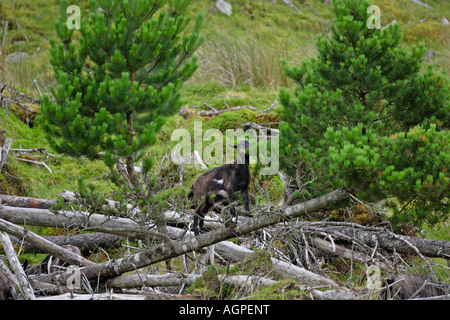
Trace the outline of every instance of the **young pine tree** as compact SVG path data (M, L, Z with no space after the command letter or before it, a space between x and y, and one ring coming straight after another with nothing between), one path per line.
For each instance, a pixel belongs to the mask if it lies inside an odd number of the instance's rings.
M366 23L372 13L367 11L370 1L334 0L333 4L336 17L329 39L320 34L317 39L318 57L303 60L301 66L290 66L283 60L285 73L296 82L296 90L281 89L280 100L283 107L280 113L281 121L281 160L283 168L293 175L299 163L317 179L308 188L311 197L343 185L353 188L362 199L370 202L389 198L388 204L394 213L393 219L395 223L412 223L419 225L424 222L435 223L447 217L449 212L448 195L450 188L449 166L450 162L449 144L450 136L448 129L449 123L448 79L445 74L435 72L431 64L421 71L421 64L425 51L423 43L412 47L410 52L398 47L401 37L401 29L398 23L381 30L368 28Z
M48 96L42 97L41 122L50 144L56 151L73 156L85 156L91 159L102 159L110 168L117 167L131 190L143 194L143 185L134 170L135 162L142 159L146 171L153 165L151 159L143 158L148 147L154 144L156 135L168 116L173 115L180 108L180 92L183 82L190 78L198 67L194 53L204 40L199 34L204 15L198 15L192 28L188 27L191 19L186 15L190 0L90 0L90 16L81 16L81 27L78 38L73 37L78 30L67 28L67 0L62 0L61 13L55 24L59 41L51 40L51 62L55 75L57 86L50 88L54 101Z

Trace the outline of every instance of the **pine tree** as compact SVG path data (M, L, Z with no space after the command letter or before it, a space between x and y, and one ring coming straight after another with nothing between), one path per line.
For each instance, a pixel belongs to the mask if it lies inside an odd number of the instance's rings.
M294 90L280 89L280 100L283 107L280 113L281 122L280 154L282 167L292 175L300 162L303 170L310 173L317 179L307 188L311 197L343 185L353 188L361 199L368 201L389 200L388 204L394 213L393 218L394 223L412 223L419 225L424 222L432 224L446 218L449 212L448 195L450 188L449 166L450 160L449 146L450 138L448 129L449 123L448 79L445 74L435 72L430 63L424 71L420 69L426 49L422 43L412 47L410 52L399 47L402 32L399 22L384 29L369 29L366 23L372 13L367 11L370 1L333 0L336 19L329 38L319 34L317 41L318 57L303 60L301 66L290 66L283 60L284 71L297 85Z
M134 170L134 164L141 159L146 172L152 167L152 159L144 158L145 152L155 141L156 135L168 117L179 110L182 84L193 75L198 66L194 53L204 40L199 33L204 16L199 13L192 28L188 27L191 19L186 13L191 0L90 0L90 16L81 16L81 30L69 29L67 23L67 0L62 0L60 16L55 25L59 41L51 40L51 61L57 85L51 88L53 100L47 95L42 98L41 124L53 149L61 153L76 157L85 156L91 159L101 159L111 168L118 167L131 191L143 192L143 185Z

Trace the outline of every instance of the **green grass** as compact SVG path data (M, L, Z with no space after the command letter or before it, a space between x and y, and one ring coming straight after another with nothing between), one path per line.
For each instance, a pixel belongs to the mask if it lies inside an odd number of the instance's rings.
M251 296L251 299L256 300L309 300L311 299L308 291L302 289L297 282L289 279L282 279L271 285L266 288L262 288L254 291Z
M303 12L299 14L281 1L272 4L267 0L229 0L233 7L233 14L229 17L222 14L214 6L213 1L201 0L192 2L190 9L192 15L202 11L206 16L202 30L207 40L198 52L200 67L191 81L197 84L208 82L217 82L223 85L234 87L247 84L255 88L265 89L291 85L284 75L279 59L284 57L292 64L299 64L303 58L316 54L315 40L318 33L328 34L333 18L332 5L321 0L297 1L292 2ZM35 77L42 86L46 87L52 78L52 71L48 63L49 39L55 36L53 24L55 16L59 11L59 0L26 0L16 1L16 6L12 7L14 0L3 0L0 10L0 30L3 30L3 21L9 20L8 34L3 56L0 60L2 67L2 78L29 93L35 90L31 80ZM427 1L433 8L425 8L415 4L408 0L381 0L374 3L380 6L382 27L395 19L402 25L404 35L402 45L407 47L419 41L424 41L427 48L439 52L430 61L448 70L449 48L448 26L444 26L441 22L442 17L450 17L450 7L445 0L431 0ZM31 56L19 66L5 65L3 58L14 51L26 51ZM87 15L88 1L75 0L70 3L82 6L82 18Z
M90 161L84 158L74 158L57 155L56 158L41 156L34 156L33 159L37 161L44 161L51 169L54 173L51 173L43 166L23 162L16 159L15 153L11 152L8 163L18 172L26 187L28 192L28 196L32 197L50 199L56 199L57 194L65 190L72 190L72 184L76 186L77 177L83 176L90 180L95 184L100 186L107 191L108 185L101 179L93 180L109 171L101 161ZM0 109L0 128L6 129L6 136L13 139L12 148L47 148L47 152L54 154L55 152L50 149L43 133L36 124L32 129L26 125L21 121L10 111L8 116L5 109Z

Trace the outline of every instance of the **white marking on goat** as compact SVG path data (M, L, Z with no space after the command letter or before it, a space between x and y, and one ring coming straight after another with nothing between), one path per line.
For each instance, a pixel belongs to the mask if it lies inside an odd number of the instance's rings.
M217 195L221 195L220 196L228 198L229 196L228 192L224 190L219 190L217 193Z
M219 184L223 184L223 179L218 180L218 179L213 178L212 180L217 183Z

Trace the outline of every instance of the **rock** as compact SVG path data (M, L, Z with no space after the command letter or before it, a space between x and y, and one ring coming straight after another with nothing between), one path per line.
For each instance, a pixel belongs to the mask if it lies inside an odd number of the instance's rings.
M424 59L430 60L434 57L433 56L437 54L437 51L435 50L427 50L424 56L426 58Z
M296 7L291 1L287 0L283 0L283 2L296 11L296 12L301 14L302 13L301 10Z
M221 12L229 16L232 14L232 5L226 1L224 0L216 0L215 3L216 8Z
M420 0L410 0L414 3L418 5L419 5L423 6L427 8L432 8L432 6L428 5L430 4L425 3Z
M6 63L16 63L20 62L28 57L28 53L26 52L19 51L8 55L6 58Z
M398 22L394 19L392 22L381 28L381 30L383 30L389 26L392 25L394 25Z
M442 24L447 25L449 25L450 24L446 17L443 17L441 20Z

